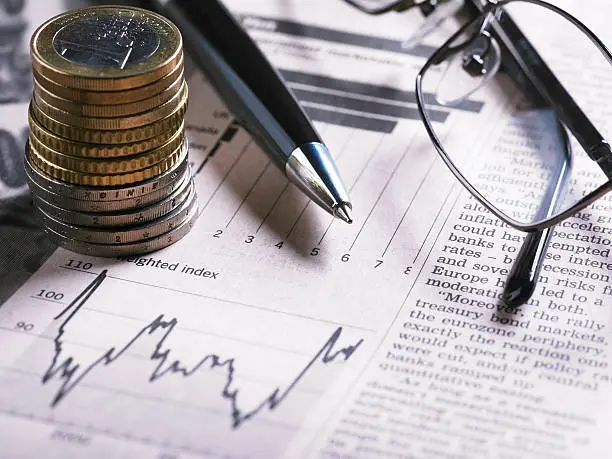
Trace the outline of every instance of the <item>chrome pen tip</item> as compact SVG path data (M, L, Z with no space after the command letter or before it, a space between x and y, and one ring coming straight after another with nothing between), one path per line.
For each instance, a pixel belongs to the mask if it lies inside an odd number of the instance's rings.
M337 171L330 154L325 145L317 142L311 142L302 145L294 150L285 164L285 172L290 181L294 184L319 206L336 217L348 223L352 223L353 219L351 213L352 208L349 197Z
M347 223L351 224L353 221L351 209L351 205L349 203L343 202L338 205L334 210L335 215L339 218Z

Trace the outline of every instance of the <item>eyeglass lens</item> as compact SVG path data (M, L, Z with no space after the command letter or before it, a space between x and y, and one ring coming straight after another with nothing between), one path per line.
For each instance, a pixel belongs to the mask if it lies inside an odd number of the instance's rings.
M483 103L482 114L454 110L452 122L442 125L433 121L429 122L445 153L456 169L487 201L510 219L525 225L548 219L576 205L582 198L608 182L608 178L600 166L586 153L608 137L610 113L607 102L612 94L612 67L603 54L578 27L558 13L540 5L518 0L506 5L493 14L474 22L443 50L443 58L424 73L422 83L425 100L425 113L430 120L429 112L440 106L454 106L466 103L468 97ZM531 53L522 49L522 62L516 60L503 37L508 18L515 22L530 45ZM550 81L538 81L543 62L567 92L554 90L547 95L534 90L534 70L536 88L540 84L551 88ZM465 143L463 132L477 125L482 139L477 148ZM603 215L612 211L612 195L596 204ZM491 123L476 122L475 116L491 119ZM551 97L561 105L551 103Z

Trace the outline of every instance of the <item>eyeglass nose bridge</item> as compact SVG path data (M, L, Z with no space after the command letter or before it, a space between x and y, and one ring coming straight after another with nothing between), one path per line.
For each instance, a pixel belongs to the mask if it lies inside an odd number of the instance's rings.
M475 34L460 44L446 48L445 52L439 55L433 65L438 65L449 61L438 83L434 96L439 103L450 106L463 102L490 81L497 73L501 65L501 48L496 39L487 31L485 27L481 27ZM449 97L443 94L449 88L455 90L461 88L458 94ZM469 79L458 85L458 81L464 80L466 75Z
M462 54L462 67L467 73L474 77L486 76L490 78L495 75L501 64L501 55L499 46L496 40L486 31L483 31L468 43Z

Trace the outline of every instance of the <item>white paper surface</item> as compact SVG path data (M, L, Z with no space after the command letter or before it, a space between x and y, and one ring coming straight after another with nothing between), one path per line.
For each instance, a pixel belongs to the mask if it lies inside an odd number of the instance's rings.
M354 225L337 222L305 198L233 122L199 73L191 76L188 133L202 215L190 234L172 247L137 259L115 260L87 257L61 249L0 309L0 458L134 458L351 457L445 458L608 458L612 377L608 347L611 300L607 269L591 269L593 292L564 286L558 281L572 275L552 271L567 262L567 252L552 249L546 277L529 304L513 312L498 307L502 281L523 235L504 227L473 201L439 160L417 116L412 82L428 51L447 31L427 39L423 48L401 53L401 40L422 20L416 11L376 19L361 14L340 3L303 1L228 2L317 120L335 112L333 122L314 121L335 159L354 203ZM475 145L486 132L494 130L497 107L492 104L450 114L443 129L464 131L466 145ZM329 95L351 99L350 108L329 107ZM364 112L363 102L380 103L378 115ZM352 44L340 43L338 31L352 33ZM476 287L469 292L458 290L457 284ZM571 234L574 229L558 227L558 233ZM358 128L365 115L370 128Z

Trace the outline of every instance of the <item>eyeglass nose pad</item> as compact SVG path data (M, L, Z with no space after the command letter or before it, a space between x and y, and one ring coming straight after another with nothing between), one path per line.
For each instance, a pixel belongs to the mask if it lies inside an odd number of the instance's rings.
M447 61L434 93L434 97L439 104L447 106L453 106L462 102L489 82L497 73L501 64L501 51L498 42L485 30L481 30L478 34L466 42L456 47L450 48L446 57Z

